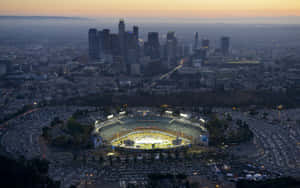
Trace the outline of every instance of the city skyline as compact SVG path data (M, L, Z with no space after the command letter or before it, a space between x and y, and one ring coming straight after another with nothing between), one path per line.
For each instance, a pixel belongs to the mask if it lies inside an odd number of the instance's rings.
M184 1L172 0L164 0L160 1L156 0L148 1L150 0L143 1L131 0L129 1L113 0L105 2L101 1L91 0L82 1L82 0L73 1L69 0L57 1L59 0L46 1L29 0L25 2L21 2L17 0L1 2L0 15L47 15L72 16L95 17L135 17L139 18L144 17L154 17L175 18L179 17L184 18L242 18L265 17L275 17L300 16L300 2L295 0L287 0L283 3L279 0L267 0L263 1L255 0L247 0L243 1L237 0L229 0L225 1L217 0L206 1L200 0L190 0Z
M300 0L114 0L13 0L1 1L0 6L0 160L1 169L0 187L35 188L83 188L87 187L128 188L271 188L300 188Z

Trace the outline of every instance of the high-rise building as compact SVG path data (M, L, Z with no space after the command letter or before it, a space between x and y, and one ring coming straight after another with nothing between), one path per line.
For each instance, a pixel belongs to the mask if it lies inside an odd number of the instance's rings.
M225 37L225 36L221 38L221 51L223 55L224 56L228 56L229 54L230 43L230 39L229 37Z
M99 42L97 29L92 28L92 29L89 30L88 39L89 37L89 55L91 59L98 59L100 54L99 52L100 52L99 46Z
M204 60L207 56L207 50L205 49L198 49L194 50L194 55L193 55L195 59L200 59Z
M101 38L102 40L102 44L103 52L106 54L110 54L111 52L111 41L110 30L108 29L103 29Z
M127 37L125 37L126 41L126 45L127 49L136 49L137 47L137 42L136 37L133 32L129 31L127 31L125 36Z
M198 49L199 38L198 33L198 32L195 33L194 44L193 49L196 50L194 49Z
M120 45L119 38L118 34L110 34L111 50L112 55L115 56L119 56L120 54Z
M104 54L103 49L103 42L102 31L98 31L97 35L98 43L99 58L102 58L103 56L103 52Z
M138 41L139 38L139 30L138 26L133 26L133 31L134 35Z
M125 40L126 36L125 29L125 24L124 20L121 19L119 23L118 33L119 37L120 47L121 57L122 55L124 62L126 59L126 40L125 42L126 38Z
M130 59L134 63L138 63L140 51L139 46L139 28L136 26L133 27L133 31L125 31L125 24L124 20L120 20L119 25L118 32L117 34L111 33L109 29L103 29L102 31L98 31L93 28L89 30L89 54L92 59L96 59L103 58L104 60L111 59L118 59L118 61L125 63L131 63L127 61ZM130 58L128 57L129 51L131 49Z
M177 57L183 57L184 55L184 46L181 44L177 44Z
M203 39L202 42L202 48L205 49L209 49L210 43L211 42L207 39Z
M128 61L127 59L128 64L136 64L137 62L137 56L138 58L137 54L138 56L137 51L136 49L129 49L128 52Z
M135 43L137 51L138 57L139 58L140 53L139 38L139 30L138 26L134 26L133 28L133 32L135 37Z
M175 32L171 31L170 30L167 34L167 40L174 40L175 38Z
M156 59L160 58L160 49L159 36L158 32L149 32L148 35L148 40L145 44L145 53L148 57L149 55L151 59Z
M184 54L182 55L186 56L190 56L191 54L191 45L184 45L183 49L184 47L184 53L183 51Z
M177 38L175 36L175 32L169 31L167 34L167 39L165 49L165 55L169 62L170 62L176 59L178 50L177 45Z
M129 64L137 63L138 61L138 47L136 35L133 32L129 31L127 32L126 33L126 51L127 55L126 58L126 63Z
M159 36L158 32L149 32L148 35L148 41L149 43L154 45L159 46Z

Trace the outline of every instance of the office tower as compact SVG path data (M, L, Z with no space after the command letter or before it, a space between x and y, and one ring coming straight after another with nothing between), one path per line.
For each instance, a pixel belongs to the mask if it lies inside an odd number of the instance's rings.
M175 38L175 32L171 31L170 30L167 34L167 40L174 40Z
M194 43L193 50L197 49L198 47L199 39L198 32L195 33Z
M98 31L97 35L98 43L99 58L102 58L103 56L103 52L104 54L103 49L103 42L102 31Z
M137 50L135 49L129 49L128 52L128 61L127 59L128 64L136 64L137 62L137 56L138 58Z
M205 49L198 49L194 50L194 55L193 55L195 59L202 59L203 60L207 58L207 50Z
M138 26L134 26L133 29L134 36L135 36L138 41L139 38L139 30Z
M184 55L184 46L181 44L177 44L177 57L183 57Z
M167 34L166 49L165 54L168 60L168 61L172 61L176 59L178 50L177 45L177 38L175 36L175 32L169 31Z
M102 32L102 45L104 54L110 54L111 52L111 41L110 30L108 29L103 29Z
M121 19L119 23L119 28L118 33L119 37L120 47L121 57L122 55L124 62L126 58L126 45L125 36L126 38L125 34L126 36L125 29L125 24L124 20Z
M138 26L134 26L133 28L133 32L136 40L135 39L135 43L137 51L138 56L137 56L139 60L140 55L140 51L139 40L139 30Z
M99 42L97 33L97 29L93 29L93 28L89 30L88 39L89 37L89 55L91 59L95 59L94 60L99 58Z
M203 39L202 42L202 48L205 49L209 49L210 43L211 42L207 39Z
M149 55L151 59L156 59L160 58L160 51L159 34L156 32L149 32L148 35L148 40L145 44L145 53L148 57Z
M120 54L120 45L119 38L118 34L110 34L111 50L112 55L115 56L119 56Z
M230 38L229 37L225 37L225 36L221 38L221 51L223 55L224 56L228 56L229 54L230 40Z
M130 64L137 63L138 59L138 53L137 42L136 35L132 32L126 32L126 36L127 52L127 58L126 60L128 64Z
M125 36L127 37L125 37L126 45L127 49L137 49L137 42L136 37L133 32L129 31L127 31Z
M186 56L190 56L191 54L191 45L184 45L183 49L184 47L184 53L183 51L184 54L182 55Z

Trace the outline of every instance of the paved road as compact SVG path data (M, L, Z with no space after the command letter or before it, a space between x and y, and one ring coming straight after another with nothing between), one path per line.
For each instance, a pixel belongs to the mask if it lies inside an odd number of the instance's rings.
M175 68L159 77L158 79L153 81L150 85L150 88L154 87L157 83L158 81L162 80L169 79L172 74L183 67L184 63L188 60L184 58L182 59L181 59L179 63Z

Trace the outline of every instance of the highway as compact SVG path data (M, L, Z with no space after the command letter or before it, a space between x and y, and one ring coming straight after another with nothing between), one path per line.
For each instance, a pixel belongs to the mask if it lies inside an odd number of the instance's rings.
M183 67L184 63L188 60L186 58L182 58L179 63L175 68L168 72L160 76L159 79L153 81L151 85L150 84L150 88L154 87L157 83L157 81L167 79L169 79L172 74Z
M0 129L1 129L8 125L8 122L12 119L17 119L23 116L25 116L38 110L39 110L39 108L35 108L30 110L29 110L19 115L8 120L1 125L0 124Z

